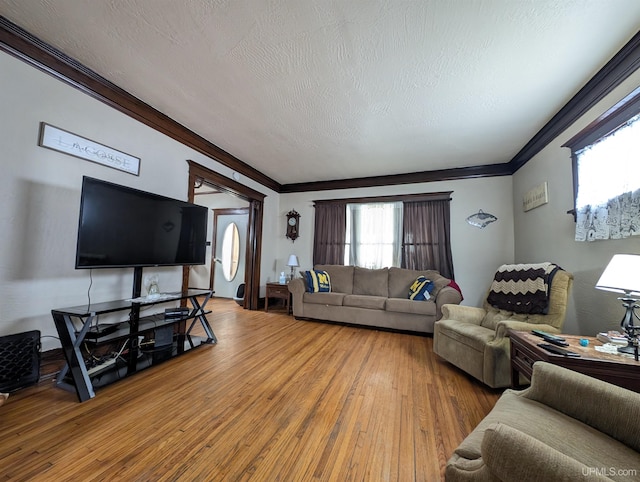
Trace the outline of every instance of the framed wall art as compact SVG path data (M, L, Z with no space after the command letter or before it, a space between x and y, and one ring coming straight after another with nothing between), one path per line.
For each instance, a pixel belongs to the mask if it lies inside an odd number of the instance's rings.
M546 180L525 193L523 197L523 210L526 212L531 210L535 208L548 203L548 188Z
M123 152L85 138L43 122L41 122L38 144L39 146L50 149L116 169L135 175L139 175L140 165L141 159Z

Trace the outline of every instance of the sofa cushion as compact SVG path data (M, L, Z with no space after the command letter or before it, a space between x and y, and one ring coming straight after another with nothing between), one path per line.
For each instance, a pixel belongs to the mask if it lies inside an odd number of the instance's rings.
M316 265L314 269L325 271L328 273L331 279L332 291L341 293L352 294L353 292L353 286L354 268L353 266L331 265Z
M394 312L416 314L428 316L436 316L436 304L431 300L423 302L400 298L388 298L386 304L385 309L389 312Z
M438 294L440 290L450 285L451 280L440 275L436 276L438 277L432 278L430 279L432 279L434 283L434 287L431 292L431 297L433 298L437 297Z
M354 267L353 290L353 294L388 297L388 268L376 269L370 269L358 267Z
M418 276L417 278L409 288L408 296L410 300L417 301L425 301L429 300L431 296L430 294L434 287L434 282L424 276Z
M371 309L384 310L387 298L385 297L366 295L345 295L343 302L343 306L350 306L354 307Z
M306 272L307 286L307 290L314 293L321 292L331 292L331 280L330 276L326 271L320 270L311 270Z
M431 297L435 298L440 290L449 284L450 280L444 277L434 270L426 270L422 271L391 267L389 270L389 287L388 298L408 298L408 292L409 288L418 276L424 276L434 282L434 287L431 293Z
M640 451L640 394L589 376L571 371L557 365L544 363L535 363L532 383L525 397L534 400L580 421L615 438L636 451ZM587 400L591 403L576 403L576 399L582 401ZM559 391L556 387L563 387Z
M499 423L485 430L485 436L482 443L482 459L489 473L498 480L503 481L534 480L538 481L587 480L591 482L610 482L613 480L601 474L604 470L600 467L594 471L595 467L581 463L557 450L553 449L543 442L505 424ZM526 457L521 456L526 453Z
M315 293L305 292L303 295L303 302L313 304L321 304L325 305L342 306L343 304L343 300L345 296L343 293L327 292L323 292Z

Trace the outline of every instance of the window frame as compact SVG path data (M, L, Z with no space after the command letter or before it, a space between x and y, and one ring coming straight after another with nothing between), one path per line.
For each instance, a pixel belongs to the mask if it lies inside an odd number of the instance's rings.
M391 206L393 213L393 223L400 231L394 233L394 240L390 245L384 242L375 244L375 246L390 246L392 255L393 261L400 261L399 265L389 265L400 268L402 263L402 249L403 245L402 226L402 218L404 210L404 202L400 201L391 201L388 200L384 201L359 202L355 203L346 203L346 216L347 226L345 238L345 265L351 265L365 267L370 267L357 264L351 258L351 254L358 251L358 247L363 245L360 233L360 229L354 229L353 223L354 221L354 211L360 209L365 206ZM357 242L352 237L354 231L358 231ZM376 266L371 269L379 269L384 266ZM400 218L395 218L399 211ZM355 206L359 207L356 210L351 208Z
M323 214L330 205L344 210L346 219L346 205L359 203L366 204L380 202L403 202L403 215L407 205L427 201L446 202L446 213L444 213L444 232L438 232L439 237L443 234L444 238L438 238L447 253L442 253L443 260L437 269L442 274L453 279L454 270L451 249L450 226L450 205L453 191L444 191L431 193L411 194L402 194L398 195L316 200L314 202L314 208L322 208ZM316 220L314 236L313 264L336 264L343 263L345 253L341 252L338 258L334 249L325 249L328 245L335 246L344 241L339 241L334 238L327 244L327 240L318 238L318 215L316 210ZM403 267L405 262L404 253L406 226L403 226L403 237L402 242L403 250L402 259ZM336 232L341 238L346 239L346 233ZM328 234L323 231L323 235ZM329 258L331 262L326 261Z
M573 208L566 213L572 214L575 222L577 217L576 203L579 183L578 174L578 157L577 153L586 147L595 143L610 134L628 121L640 113L640 85L624 98L613 106L573 137L561 146L571 148L573 192Z

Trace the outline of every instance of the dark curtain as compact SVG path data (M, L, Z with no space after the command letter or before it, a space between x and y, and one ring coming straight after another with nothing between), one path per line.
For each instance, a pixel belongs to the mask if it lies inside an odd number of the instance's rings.
M333 203L317 203L315 207L315 228L313 254L313 262L314 266L318 264L331 264L344 265L346 224L346 203Z
M454 272L450 240L450 200L434 200L432 201L404 202L403 219L403 256L402 263L404 268L420 270L436 270L446 278L454 279Z

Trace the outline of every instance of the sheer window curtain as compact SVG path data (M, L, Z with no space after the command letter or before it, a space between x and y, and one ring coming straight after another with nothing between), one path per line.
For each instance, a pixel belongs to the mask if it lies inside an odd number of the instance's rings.
M344 264L376 269L393 266L400 267L402 256L402 229L403 207L402 202L363 203L346 204L347 216L346 245Z
M345 246L346 214L346 203L316 203L315 208L315 227L313 253L313 262L314 266L318 264L343 264L344 260Z
M576 241L591 241L603 239L619 239L640 234L640 114L631 119L613 133L577 153L579 181L576 203Z
M429 269L438 271L444 277L454 279L454 272L450 238L450 200L434 200L430 201L404 202L403 231L403 267L408 269L423 270Z

